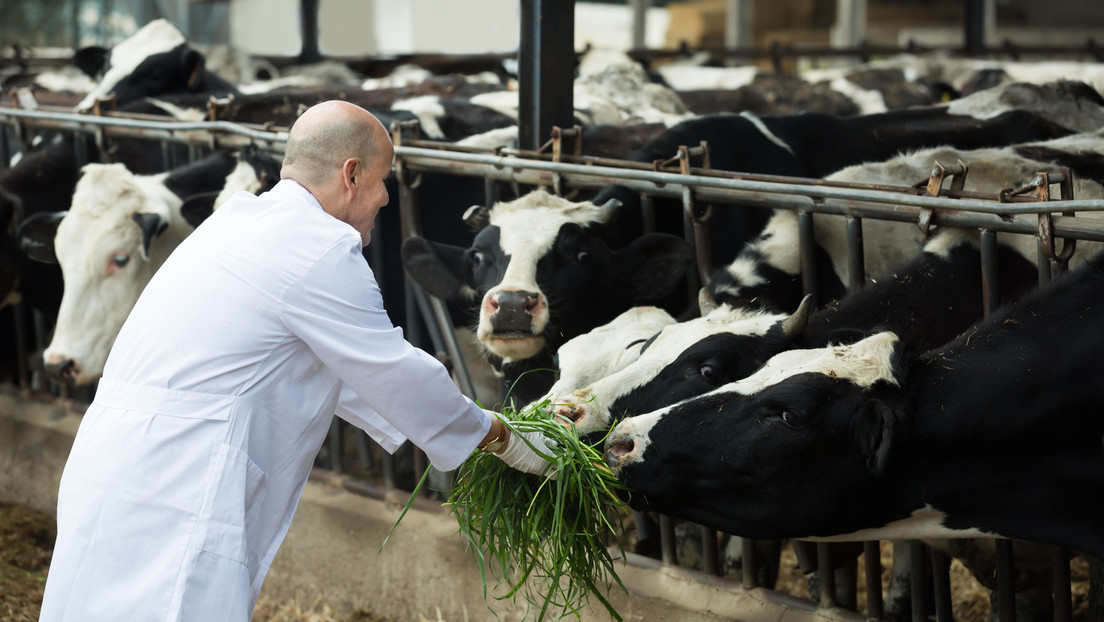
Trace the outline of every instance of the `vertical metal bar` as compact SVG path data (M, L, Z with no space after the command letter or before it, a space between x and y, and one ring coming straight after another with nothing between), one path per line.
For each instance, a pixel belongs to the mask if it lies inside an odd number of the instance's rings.
M1052 548L1053 568L1053 616L1054 622L1072 622L1072 597L1070 567L1070 552L1067 547L1056 546Z
M1015 579L1013 565L1013 558L1012 541L1005 539L996 540L997 564L998 606L997 616L999 622L1015 622L1016 617L1015 604Z
M171 170L173 168L173 158L172 145L167 141L161 141L161 147L162 165L165 170Z
M912 622L928 622L927 612L928 590L926 578L925 555L925 546L921 541L911 540L909 544L910 584L910 594Z
M968 56L974 56L981 55L985 48L985 0L965 0L965 30L964 37L965 51Z
M413 463L414 479L415 485L420 481L422 476L428 467L428 459L424 451L414 445L413 450ZM425 488L419 493L423 496L428 496L431 492L430 488Z
M935 610L937 622L954 622L952 604L950 577L950 558L944 552L931 548L931 556Z
M26 323L24 317L24 308L22 304L16 304L11 307L13 318L13 328L15 332L15 339L17 359L17 376L20 389L29 389L29 376L27 363L28 359L28 350L26 340Z
M656 230L656 218L654 200L651 195L641 194L640 198L641 202L641 215L643 226L643 233L654 233Z
M982 268L983 308L984 315L989 315L991 311L998 306L998 294L997 289L999 270L997 263L997 252L996 233L990 230L982 229L981 233L980 244Z
M800 261L804 291L812 296L812 305L814 309L819 306L817 280L817 269L815 259L816 255L815 248L815 235L813 217L813 213L805 210L798 210Z
M673 564L677 564L677 555L675 537L674 520L670 517L666 515L660 515L661 558L664 563Z
M322 57L320 52L319 37L319 10L320 0L300 0L300 24L301 46L299 61L303 63L315 63L320 61Z
M394 455L385 451L383 453L381 462L383 475L385 489L392 490L396 488L395 458Z
M755 44L752 36L753 4L752 0L727 0L726 7L725 38L725 47L731 51L742 47L750 47Z
M1037 240L1037 256L1038 278L1038 283L1040 287L1044 287L1050 283L1052 279L1051 264L1043 252L1041 240Z
M884 615L884 608L881 577L882 573L881 554L879 542L875 541L868 541L863 543L864 551L863 555L864 559L865 583L867 610L866 614L868 618L881 619Z
M493 180L486 178L484 180L484 190L485 204L488 208L494 206L499 200L498 184Z
M9 135L6 125L2 128L0 128L0 170L8 169L11 159L11 149Z
M862 219L850 216L846 216L846 232L848 248L848 291L852 292L862 288L865 282L864 245L862 227Z
M700 526L703 551L703 571L712 575L720 575L719 562L719 547L716 530L705 526Z
M744 588L749 589L758 587L758 562L756 550L756 540L748 538L741 538L742 560L742 583Z
M573 104L573 85L575 65L574 34L575 0L521 0L520 43L518 59L519 85L519 148L535 150L549 137L554 126L571 127L574 121Z
M647 13L649 5L651 4L650 0L629 0L632 14L632 49L637 50L646 49L647 45L646 38Z
M820 577L821 588L820 605L827 607L832 607L836 606L836 583L833 568L833 557L829 543L819 542L816 545L818 564L818 573Z
M343 472L341 459L342 455L342 437L341 420L335 416L331 422L328 438L331 456L330 457L331 461L330 470L339 474Z

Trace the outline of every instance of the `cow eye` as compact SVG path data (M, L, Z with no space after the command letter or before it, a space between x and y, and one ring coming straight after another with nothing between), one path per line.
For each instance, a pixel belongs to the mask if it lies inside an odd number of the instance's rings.
M579 263L584 264L589 264L591 260L591 255L590 251L586 250L579 250L576 255L576 259Z
M718 371L714 365L706 363L701 366L698 371L701 376L707 380L713 382L717 380L719 374Z
M779 417L783 424L792 429L796 429L802 427L804 423L803 417L794 411L786 410L781 413Z
M477 266L482 264L485 260L485 256L483 252L478 250L474 250L470 253L469 260L472 266Z
M130 258L130 254L115 254L112 258L112 263L118 268L124 268L128 263Z

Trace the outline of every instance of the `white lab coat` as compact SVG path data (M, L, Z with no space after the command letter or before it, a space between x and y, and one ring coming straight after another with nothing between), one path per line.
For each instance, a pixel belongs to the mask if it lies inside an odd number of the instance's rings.
M61 482L58 510L58 537L42 609L42 620L190 620L195 621L248 620L267 570L288 528L315 455L335 413L365 430L391 452L409 438L443 471L456 468L486 434L491 423L486 413L460 393L437 360L408 344L388 320L375 279L361 254L360 233L325 213L312 195L296 182L283 181L263 196L236 194L179 246L146 288L114 344L95 398L83 419Z

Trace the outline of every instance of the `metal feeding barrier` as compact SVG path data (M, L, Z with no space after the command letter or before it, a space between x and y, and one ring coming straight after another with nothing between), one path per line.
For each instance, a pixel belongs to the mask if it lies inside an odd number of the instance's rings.
M1078 218L1072 213L1104 211L1104 200L1077 200L1072 195L1072 179L1069 170L1041 171L1021 187L1007 189L993 196L963 191L968 163L934 163L930 177L908 187L831 183L820 180L739 174L709 169L709 144L681 147L669 160L644 163L583 156L579 128L554 128L551 139L537 151L461 148L451 144L417 140L417 128L398 123L392 127L403 239L420 234L420 216L433 208L416 202L422 172L484 178L488 205L498 198L498 184L509 184L516 190L539 186L565 196L617 183L641 194L646 211L655 196L676 199L683 208L685 238L697 249L697 279L707 283L713 267L707 234L713 210L742 208L795 210L798 214L803 276L807 291L815 296L813 214L833 214L845 217L852 278L847 285L851 291L864 285L862 220L870 218L914 223L924 231L933 226L978 229L982 234L983 292L987 307L995 300L996 233L1032 234L1038 238L1040 283L1046 283L1065 266L1076 240L1104 241L1104 220ZM83 163L95 147L97 158L110 158L112 140L125 137L162 142L166 168L172 165L171 145L187 145L189 160L208 150L241 148L250 145L279 155L287 138L286 128L251 126L224 121L183 122L103 111L91 114L0 106L0 152L5 166L12 152L11 137L27 146L32 129L72 133ZM475 398L474 387L444 302L427 295L407 278L408 339L447 355L463 392ZM922 543L911 542L913 621L930 619L926 602L932 600L937 621L952 621L949 558L938 551L925 552ZM402 493L395 483L395 464L390 455L370 448L362 432L356 445L363 466L372 461L372 453L383 453L383 487L341 474L341 432L335 424L329 441L333 471L315 476L335 481L354 492L378 498L393 498ZM854 602L855 585L835 585L831 546L817 544L821 606L832 607ZM884 616L879 543L864 543L866 615L876 621ZM998 540L998 617L1003 622L1015 620L1011 540ZM1054 620L1071 621L1070 550L1054 546ZM701 527L704 572L721 575L716 531ZM753 540L743 539L743 587L757 588L759 567ZM661 560L677 564L673 520L660 517ZM415 451L415 474L426 469L424 454ZM30 386L21 375L21 390L45 391L45 386ZM926 565L935 577L930 585L923 580ZM421 498L419 505L433 507L431 500ZM421 337L420 323L425 327L428 344Z

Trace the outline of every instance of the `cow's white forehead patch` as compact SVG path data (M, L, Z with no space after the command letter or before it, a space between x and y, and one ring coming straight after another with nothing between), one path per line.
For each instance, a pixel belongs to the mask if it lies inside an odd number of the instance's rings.
M894 374L893 353L898 340L897 335L891 332L882 332L853 344L806 350L792 350L780 353L771 358L763 367L749 377L731 384L720 390L729 390L746 395L755 394L790 377L806 373L814 373L849 381L863 388L869 387L880 380L894 385L898 384Z
M86 109L91 107L96 99L105 96L113 90L117 84L130 74L147 58L153 55L166 52L186 42L182 33L166 20L160 19L151 22L136 32L130 37L112 48L110 56L110 65L100 82L78 105L78 109Z
M516 259L523 256L542 257L551 249L560 229L564 224L573 223L583 226L604 222L608 216L602 208L589 202L575 203L538 189L514 201L496 204L490 213L490 224L500 227L500 244L503 251Z

